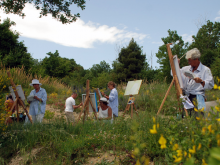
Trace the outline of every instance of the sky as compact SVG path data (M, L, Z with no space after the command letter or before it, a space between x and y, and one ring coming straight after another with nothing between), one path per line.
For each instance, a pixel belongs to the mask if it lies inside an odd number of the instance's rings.
M146 55L146 59L153 68L159 68L157 61L156 54L159 48L163 43L161 38L169 36L167 30L176 30L178 34L182 37L185 42L192 42L192 35L196 35L199 28L209 20L213 22L220 21L220 0L166 0L157 0L153 1L147 0L87 0L86 7L84 11L74 5L70 7L72 14L80 13L81 17L76 22L69 24L63 24L50 16L39 18L40 11L35 9L32 4L27 4L24 10L26 17L22 18L17 15L11 14L5 14L0 8L0 15L2 21L8 17L17 24L10 29L20 33L19 41L23 41L34 59L42 59L46 57L48 52L54 53L57 49L60 56L75 60L77 64L83 65L84 69L88 69L104 60L111 65L113 61L117 59L121 48L127 46L132 37L136 41L139 46L142 46L143 51Z

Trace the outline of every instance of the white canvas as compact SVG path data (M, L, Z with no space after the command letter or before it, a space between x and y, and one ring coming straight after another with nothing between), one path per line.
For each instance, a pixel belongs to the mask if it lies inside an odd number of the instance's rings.
M178 58L176 54L174 57L173 55L173 60L174 64L177 77L179 82L180 88L183 88L183 83L182 79L179 65L178 60Z
M136 80L134 81L128 81L128 82L124 95L137 95L139 93L140 87L142 83L142 80Z
M96 94L94 93L90 93L90 98L95 109L97 112L98 105L97 107L97 103ZM84 103L86 98L86 94L82 94L82 102ZM89 101L89 112L93 112L92 106L91 105Z
M16 89L21 100L25 101L25 96L21 86L22 85L18 85L17 84ZM16 98L14 91L12 87L13 86L9 86L10 93L12 94L13 100L17 99Z

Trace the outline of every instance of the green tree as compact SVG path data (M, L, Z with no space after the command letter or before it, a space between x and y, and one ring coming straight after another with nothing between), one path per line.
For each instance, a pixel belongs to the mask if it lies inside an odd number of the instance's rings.
M104 61L101 61L100 64L94 64L90 70L93 76L95 77L99 76L97 75L103 72L108 73L111 71L110 65Z
M50 56L49 57L45 57L43 60L43 65L45 69L45 74L50 75L48 76L62 78L69 74L71 62L65 58L60 57L57 49L55 53L52 53L50 52L46 54Z
M160 71L161 69L160 75L165 78L166 77L167 82L170 82L172 80L172 76L170 74L171 69L170 66L169 58L168 56L166 44L171 43L173 43L172 47L171 45L171 50L173 55L177 55L179 58L186 53L188 45L188 43L185 44L183 40L182 41L182 37L177 34L177 31L171 31L169 28L168 33L168 37L164 38L162 38L163 43L164 43L163 45L159 47L158 53L156 53L156 57L159 59L157 61L160 65ZM182 58L180 63L180 67L187 65L187 60L184 58Z
M85 5L86 1L84 0L68 0L70 1L64 0L18 0L14 1L10 0L3 0L5 1L0 1L0 10L1 8L7 13L12 13L17 14L23 17L26 15L22 12L24 7L25 7L25 4L30 3L34 5L36 9L41 10L40 15L40 17L45 16L49 15L47 14L52 14L52 16L63 23L69 23L75 21L76 21L77 17L81 17L79 13L73 15L72 13L71 15L71 10L69 9L72 4L74 4L81 8L83 10L85 9Z
M208 20L206 25L203 25L199 30L196 35L194 35L192 36L193 40L192 44L188 47L190 48L188 49L197 48L200 50L201 54L201 62L205 65L209 67L210 67L215 60L216 57L220 57L219 51L220 41L220 22L216 22L214 23Z
M119 56L117 60L113 62L113 70L117 75L117 81L119 82L120 80L124 81L129 80L141 78L140 72L141 74L141 72L144 68L146 64L146 55L142 53L142 48L135 42L133 37L126 48L124 46L121 50L119 54Z
M30 54L30 53L27 52L27 48L25 46L23 42L18 42L19 34L16 32L11 31L10 28L10 27L16 23L7 18L8 19L4 20L2 24L0 24L0 59L3 64L6 67L20 67L24 66L25 68L25 70L29 70L32 67L33 63L33 59Z

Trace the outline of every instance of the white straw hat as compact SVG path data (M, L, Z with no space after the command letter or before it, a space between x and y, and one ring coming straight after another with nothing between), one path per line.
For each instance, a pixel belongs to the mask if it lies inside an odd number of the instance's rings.
M35 84L39 84L41 86L43 84L39 83L39 80L35 79L33 79L31 84L28 85L33 86Z
M99 100L103 102L109 103L109 102L106 98L103 97Z

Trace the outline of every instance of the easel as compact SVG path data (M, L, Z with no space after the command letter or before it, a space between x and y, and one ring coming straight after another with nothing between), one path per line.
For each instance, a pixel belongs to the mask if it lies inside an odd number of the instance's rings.
M97 119L98 119L97 116L96 111L90 98L89 93L90 95L89 80L87 80L86 85L86 98L84 102L79 116L78 119L77 123L78 123L80 119L83 112L84 110L83 122L84 124L85 118L89 113L89 102L93 110L94 114L96 118ZM86 110L83 109L86 107Z
M173 84L175 83L175 87L178 101L179 101L179 99L182 94L182 89L180 87L176 72L174 64L173 59L172 51L171 50L170 45L172 45L172 43L167 43L169 44L166 44L168 54L171 67L173 76L173 79L167 91L163 100L157 113L157 115L159 114L161 110L168 95L170 91ZM184 108L186 115L187 117L188 115L188 113L186 109ZM180 106L180 102L179 105L179 111L181 111Z
M26 113L26 114L28 117L31 123L32 123L32 119L30 117L25 105L21 99L20 98L16 89L16 87L12 79L11 75L9 71L7 71L8 76L10 80L12 87L16 96L16 98L12 107L10 111L11 115L13 110L16 106L17 114L17 122L19 122L19 105L21 105ZM7 118L5 122L6 124L9 118Z
M127 110L128 112L131 106L131 120L133 117L133 108L134 108L137 116L138 116L138 112L136 108L134 103L130 104L127 104L127 105L124 112L123 117L124 117ZM133 97L133 95L130 95L130 97Z

